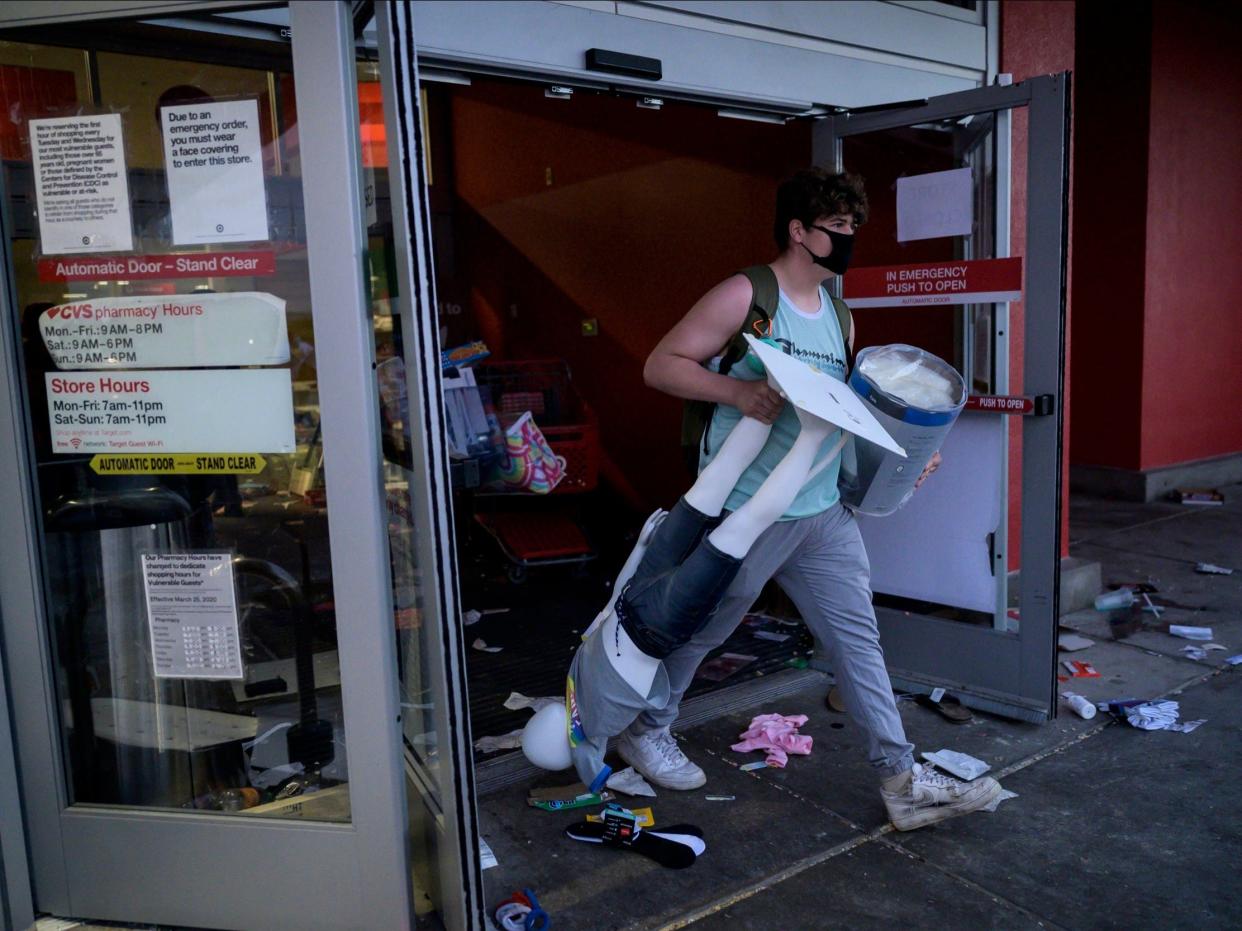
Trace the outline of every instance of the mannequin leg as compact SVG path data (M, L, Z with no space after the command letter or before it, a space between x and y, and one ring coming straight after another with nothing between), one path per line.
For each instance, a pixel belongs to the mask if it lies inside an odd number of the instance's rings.
M720 514L729 495L744 472L758 455L767 441L772 425L744 416L729 434L714 458L703 470L692 487L683 497L688 504L700 513L712 517Z
M804 484L813 466L816 455L825 438L836 428L831 424L798 408L801 430L790 450L751 498L736 511L732 513L708 536L708 540L722 552L739 559L744 558L759 535L778 519L788 508Z

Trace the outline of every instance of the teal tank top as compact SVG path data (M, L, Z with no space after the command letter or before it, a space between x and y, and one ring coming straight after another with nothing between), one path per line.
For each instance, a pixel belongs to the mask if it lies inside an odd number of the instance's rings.
M836 313L825 290L821 287L819 313L808 314L796 307L782 290L779 295L778 309L773 319L772 337L783 351L844 382L846 378L844 341ZM786 403L774 424L768 440L759 455L742 476L727 500L726 510L735 510L751 497L791 447L801 428L792 406ZM825 467L798 494L780 520L785 521L814 516L827 510L839 501L838 485L840 458L838 454L833 462ZM742 416L733 406L717 404L708 431L708 453L700 453L700 470L707 465ZM743 359L732 366L727 376L747 380L762 379ZM817 465L840 437L840 431L834 431L825 440L815 460ZM709 366L718 370L718 359Z

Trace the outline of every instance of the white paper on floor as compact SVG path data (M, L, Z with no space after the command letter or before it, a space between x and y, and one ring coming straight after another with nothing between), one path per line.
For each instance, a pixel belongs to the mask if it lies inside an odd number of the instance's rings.
M497 653L502 651L503 647L490 646L481 638L476 638L472 644L472 649L490 653Z
M1208 627L1180 625L1169 625L1169 632L1171 635L1181 637L1186 639L1208 641L1212 640L1213 635L1212 628Z
M528 697L513 690L503 704L506 709L515 711L528 708L533 712L537 712L547 705L560 703L562 699L556 696L536 697Z
M498 861L493 851L484 839L480 837L479 841L480 861L481 869L485 870L492 867L498 866Z
M1162 700L1131 707L1126 712L1128 722L1134 727L1145 730L1169 730L1179 732L1190 733L1204 723L1207 719L1201 719L1194 721L1178 723L1180 711L1178 702L1170 700Z
M606 780L606 787L630 796L641 796L656 797L657 793L633 767L629 767L613 774Z
M981 760L953 750L943 749L938 751L921 753L923 759L934 764L960 779L971 781L990 770L990 765Z
M1058 635L1058 646L1060 650L1071 652L1087 648L1094 645L1095 641L1089 639L1073 633L1063 633Z
M1186 655L1189 659L1198 661L1206 659L1207 653L1207 649L1191 645L1187 645L1179 650L1182 654Z
M1018 797L1018 793L1002 788L994 800L979 810L990 812L995 812L1000 803L1009 799Z
M473 742L475 749L484 753L491 753L503 749L512 749L521 747L521 740L524 729L520 728L502 735L482 737Z

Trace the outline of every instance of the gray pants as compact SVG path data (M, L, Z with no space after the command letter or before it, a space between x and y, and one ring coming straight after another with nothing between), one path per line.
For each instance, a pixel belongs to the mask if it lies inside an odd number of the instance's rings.
M663 710L644 712L631 727L635 734L670 725L676 720L680 702L704 656L731 636L769 579L774 578L796 606L807 625L826 651L849 715L867 737L869 760L883 779L912 768L914 746L907 741L885 665L871 600L869 560L854 516L838 503L819 516L775 523L758 538L708 624L688 642L662 660L670 681L670 699Z

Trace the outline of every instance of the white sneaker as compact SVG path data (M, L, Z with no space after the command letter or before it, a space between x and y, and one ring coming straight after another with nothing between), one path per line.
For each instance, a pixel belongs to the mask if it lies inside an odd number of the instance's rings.
M981 777L969 782L963 782L916 763L913 768L910 781L904 790L890 791L880 788L886 808L895 828L900 831L913 830L986 807L1000 792L1001 786L991 777Z
M703 770L686 757L667 727L635 736L628 730L617 739L616 750L625 762L632 766L648 780L658 786L676 790L690 790L703 786L707 780Z

